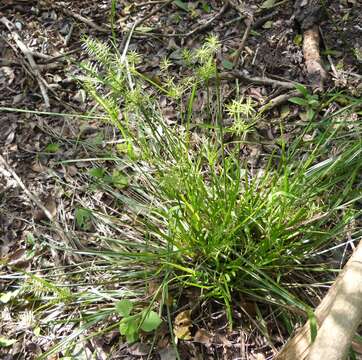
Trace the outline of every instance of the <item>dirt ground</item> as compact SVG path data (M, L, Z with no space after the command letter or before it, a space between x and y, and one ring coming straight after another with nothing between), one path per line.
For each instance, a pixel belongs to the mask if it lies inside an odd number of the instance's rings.
M78 63L88 56L82 49L81 37L85 35L107 40L111 34L110 21L111 1L59 1L3 0L0 4L0 18L9 20L36 62L36 69L29 64L29 59L3 21L0 26L0 153L28 190L36 195L62 226L68 226L73 220L73 202L85 192L78 174L88 167L87 162L78 162L66 167L60 161L89 157L88 149L75 145L79 139L89 142L105 142L114 140L114 133L110 127L74 116L58 116L57 114L83 114L93 106L76 80L80 74ZM189 1L187 11L181 6L187 2L170 3L145 21L132 38L129 48L142 55L142 63L139 70L155 78L160 76L160 61L166 56L175 61L172 70L175 77L182 77L183 68L179 64L182 47L198 47L209 33L217 35L223 46L218 58L220 69L227 74L246 27L245 21L240 19L240 12L231 7L213 21L206 30L202 30L202 24L217 15L224 3L213 1ZM256 19L268 16L247 38L237 68L250 77L266 76L275 80L284 80L307 83L301 43L301 32L293 17L293 5L291 1L271 2L253 0L245 2L245 14L254 13ZM65 256L43 248L36 248L35 254L29 255L29 234L52 233L43 223L44 215L29 197L8 168L0 166L0 293L4 293L17 284L17 279L10 276L14 266L28 271L55 264L59 266L68 264ZM354 97L361 97L362 33L362 3L356 0L331 0L327 8L327 15L321 24L323 61L330 76L326 87L332 91L342 91ZM213 347L192 343L179 344L183 359L260 359L271 358L275 352L261 336L238 330L225 335L225 318L219 316L210 325L218 336ZM56 330L37 342L15 308L0 303L0 336L21 339L13 346L0 348L0 359L31 359L54 344L57 338L70 329ZM162 1L140 1L119 1L117 6L116 25L117 47L122 47L126 30L134 23L162 5ZM97 348L104 352L97 359L122 359L145 358L146 349L119 347L118 352L106 357L118 335L113 333L98 341ZM241 92L262 105L270 98L287 91L276 86L241 82ZM270 110L270 123L260 124L260 134L273 139L273 120L283 116L281 106ZM178 120L173 104L161 98L164 113L170 122ZM295 108L291 107L286 116L291 125L300 118ZM79 193L70 198L61 184L69 182ZM281 346L285 342L284 331L276 331L273 342ZM232 94L234 83L233 79L223 84L225 94ZM172 354L162 352L154 358L173 359ZM39 84L43 84L50 107L47 106ZM222 313L216 302L211 314ZM191 30L198 29L190 36L184 36ZM199 107L202 112L202 98Z

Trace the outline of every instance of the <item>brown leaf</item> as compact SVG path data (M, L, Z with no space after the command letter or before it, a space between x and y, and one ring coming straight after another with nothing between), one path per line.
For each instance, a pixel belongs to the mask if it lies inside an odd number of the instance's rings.
M15 265L20 262L24 261L26 254L26 250L24 249L17 249L9 258L9 264L11 265Z
M0 75L4 74L4 76L6 79L8 85L12 85L10 84L14 81L15 77L14 71L10 67L6 66L4 66L0 68L2 74Z
M191 310L185 310L178 314L175 319L175 324L179 326L185 326L190 325L192 324L191 317Z
M71 176L71 177L76 175L78 172L78 171L77 167L73 165L70 165L66 167L66 171L67 175Z
M136 356L142 356L146 355L150 352L151 348L149 344L141 343L136 343L134 344L128 348L128 351L131 355Z
M167 348L160 350L159 353L161 360L176 360L177 358L176 350L172 347L167 347Z
M190 328L192 325L191 314L191 310L185 310L177 315L175 319L174 329L173 329L175 337L182 340L191 340L191 333Z
M233 345L231 341L229 341L225 335L217 334L215 334L214 339L214 343L223 345L225 347L231 347Z
M211 345L212 341L213 335L206 330L204 329L199 329L196 333L194 337L194 341L199 343L203 344L208 347Z
M264 355L260 353L255 354L251 355L250 359L253 360L264 360L266 359Z
M254 302L246 301L242 299L240 305L243 310L251 317L255 317L256 313L256 306Z
M47 209L51 217L51 219L54 219L57 213L57 206L56 202L52 196L50 195L45 199L44 204L45 208ZM35 221L40 221L46 219L47 219L47 217L43 210L40 209L35 211L33 217Z
M13 132L10 132L5 141L5 145L8 145L12 143L15 137L15 131L11 131Z
M39 161L37 161L33 163L31 167L32 171L39 173L41 173L45 171L46 169L46 167L42 165Z

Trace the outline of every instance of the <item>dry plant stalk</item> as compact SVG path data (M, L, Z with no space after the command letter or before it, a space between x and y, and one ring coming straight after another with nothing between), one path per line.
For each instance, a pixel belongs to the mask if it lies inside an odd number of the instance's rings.
M293 338L289 340L282 350L275 358L275 360L320 360L324 359L333 360L341 360L345 358L355 332L362 319L362 240L349 260L320 304L316 309L315 316L319 327L315 341L312 345L311 340L310 325L309 321L303 326Z

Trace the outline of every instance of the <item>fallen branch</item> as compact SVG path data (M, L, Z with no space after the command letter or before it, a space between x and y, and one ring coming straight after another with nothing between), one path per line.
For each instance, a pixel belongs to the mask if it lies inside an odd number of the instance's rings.
M315 316L319 328L315 342L312 346L309 320L298 332L293 338L289 340L281 351L273 360L318 360L322 359L335 360L342 360L352 342L352 338L357 327L361 320L362 312L362 240L360 243L326 295L318 306L315 311Z
M295 97L300 96L300 93L297 91L292 91L284 94L282 94L271 99L270 100L267 104L263 105L259 110L260 112L264 112L272 109L273 108L278 106L288 101L291 97Z
M323 358L330 360L341 360L345 358L350 347L352 339L362 319L362 241L355 251L353 257L346 267L342 280L337 286L335 298L327 316L318 331L317 337L310 350L309 360L319 360Z
M279 87L287 89L295 89L295 86L293 82L285 81L281 81L266 77L253 77L248 75L244 72L236 70L234 70L230 72L225 72L220 74L220 79L223 80L232 80L236 78L240 80L245 82L263 85L270 85L275 87Z
M327 74L323 66L323 63L320 54L320 45L319 24L325 16L325 13L322 1L318 0L296 0L294 5L295 17L299 23L303 32L303 52L306 68L308 79L311 86L314 90L322 90L324 86L324 83L327 78Z
M314 25L313 27L303 32L303 53L309 82L312 88L316 90L322 90L324 86L324 83L327 78L327 74L323 66L320 54L319 44L320 40L319 31L318 25Z
M28 62L31 71L37 80L42 96L44 100L45 106L48 110L50 107L50 103L49 98L47 92L48 85L45 79L41 75L38 67L35 61L32 53L29 49L21 39L20 36L16 30L15 26L5 17L1 17L0 22L5 25L5 26L9 31L13 40L14 40L16 44L26 58Z

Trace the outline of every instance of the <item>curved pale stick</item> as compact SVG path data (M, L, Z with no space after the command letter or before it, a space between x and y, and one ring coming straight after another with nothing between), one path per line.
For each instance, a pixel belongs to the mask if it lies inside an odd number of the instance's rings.
M362 312L362 240L345 266L315 311L315 315L319 328L314 344L311 344L311 340L310 325L309 321L300 329L294 337L289 340L279 354L275 356L274 360L316 360L325 359L332 360L344 358L348 349L351 344L354 333L361 320Z

